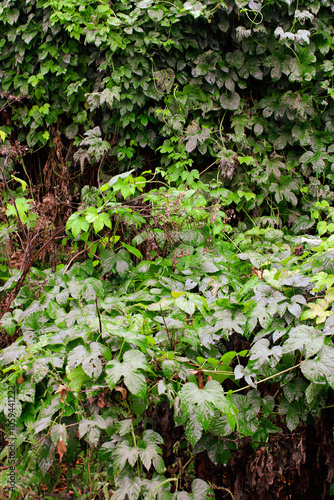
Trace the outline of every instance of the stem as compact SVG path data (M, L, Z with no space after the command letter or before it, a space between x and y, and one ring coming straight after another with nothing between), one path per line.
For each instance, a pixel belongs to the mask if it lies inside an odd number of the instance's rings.
M155 496L155 495L160 488L166 484L173 481L177 482L178 480L178 478L169 478L159 484L151 493L147 499L148 500L152 500Z
M256 383L259 384L265 382L271 379L297 368L301 365L302 361L301 362L294 366L286 369L282 371L270 376L263 379ZM246 386L241 388L240 388L234 391L232 391L233 394L237 392L247 389L252 387L249 385ZM223 394L228 394L228 392L226 392Z
M95 300L96 308L99 321L99 330L101 336L102 334L102 325L101 318L98 306L98 300L96 295Z

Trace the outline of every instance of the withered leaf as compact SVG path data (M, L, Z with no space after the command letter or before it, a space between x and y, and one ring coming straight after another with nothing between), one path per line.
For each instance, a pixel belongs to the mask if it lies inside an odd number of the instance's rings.
M59 439L57 447L57 452L59 456L59 461L62 462L62 459L65 452L66 454L67 448L67 447L65 443L62 439Z
M126 389L123 387L119 386L115 386L114 389L122 394L121 395L122 400L125 400L127 397L127 389Z

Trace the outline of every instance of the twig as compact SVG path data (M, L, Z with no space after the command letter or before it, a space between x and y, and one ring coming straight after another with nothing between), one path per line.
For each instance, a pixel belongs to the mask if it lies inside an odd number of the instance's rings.
M33 263L44 250L48 247L55 237L59 235L64 229L64 227L62 227L37 251L35 255L31 257L31 253L30 252L29 261L26 257L26 262L21 276L14 289L10 294L12 298L8 302L6 307L1 317L8 312L12 302L14 300L23 284L24 280L30 269ZM25 254L29 255L31 243L35 238L34 236L33 240L29 241L27 247Z
M174 347L173 338L169 331L166 323L165 318L163 314L161 306L160 305L161 316L162 314L163 321L166 331L169 343L170 343L170 347L173 351L174 349Z
M102 325L101 318L98 306L98 300L96 295L95 300L96 308L99 321L99 330L101 336L102 334Z

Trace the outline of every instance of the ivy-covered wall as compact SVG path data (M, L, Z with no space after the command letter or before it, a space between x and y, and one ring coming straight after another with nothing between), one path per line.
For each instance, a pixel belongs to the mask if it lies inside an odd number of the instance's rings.
M333 198L333 73L333 4L330 0L293 2L289 0L251 1L156 2L152 0L117 2L110 4L106 1L7 1L0 7L1 105L8 105L3 112L1 129L12 139L31 148L31 166L37 165L34 151L44 163L53 156L53 168L62 171L74 155L79 173L95 161L101 161L106 173L117 173L132 168L158 170L167 182L201 187L200 181L219 175L226 186L256 193L256 199L244 206L254 210L254 216L271 215L278 224L291 224L297 220L296 232L306 229L313 223L304 213L315 200ZM208 168L204 177L199 174Z

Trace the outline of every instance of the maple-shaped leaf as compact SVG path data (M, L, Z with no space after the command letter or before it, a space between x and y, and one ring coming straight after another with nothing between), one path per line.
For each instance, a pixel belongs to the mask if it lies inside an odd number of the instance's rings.
M114 471L116 475L120 474L123 470L127 461L132 468L138 460L139 454L140 449L136 446L130 446L126 441L122 441L124 442L119 443L113 451L113 463Z
M312 319L316 319L316 324L319 324L325 322L327 317L331 316L333 313L332 311L328 311L327 309L329 305L328 301L324 299L319 299L314 303L309 303L305 305L310 309L303 312L301 316L301 320Z
M246 315L248 319L247 323L249 331L254 331L258 321L262 327L262 328L266 328L272 323L273 319L273 315L269 307L266 307L265 299L262 299L257 302L254 305L247 313Z
M142 444L140 450L139 456L145 468L149 470L152 464L157 472L162 473L165 471L165 465L160 455L162 454L161 448L157 444L163 444L163 438L159 434L152 430L144 431L143 436Z
M97 378L100 374L102 370L102 363L99 357L102 355L103 350L103 346L95 341L90 344L90 350L87 350L84 346L80 345L71 350L68 356L68 367L71 371L75 368L81 365L85 373L91 378Z
M117 477L115 481L117 486L117 488L110 500L138 500L141 490L142 480L134 474L134 472L130 470L126 470L124 473Z
M304 353L307 358L312 356L317 353L321 349L324 344L324 336L320 332L313 327L305 325L299 325L296 327L292 328L288 334L288 339L284 343L282 347L283 353L284 354L290 353L298 350Z
M112 390L121 378L124 377L124 381L130 392L139 397L145 397L147 390L147 386L145 376L138 370L150 371L150 368L147 362L145 355L139 351L134 350L125 352L122 363L117 360L113 360L107 363L106 368L106 380L111 390Z
M221 309L214 313L214 317L218 318L216 325L215 324L216 329L221 329L229 333L233 331L243 334L244 330L244 326L246 322L246 318L241 312L237 312L233 314L231 310L225 309Z
M189 416L192 412L196 413L196 417L199 423L203 426L204 430L207 430L209 427L211 418L214 413L214 408L212 402L212 396L207 391L199 389L199 387L194 382L190 382L185 384L181 390L180 395L181 400L184 411Z
M143 439L145 443L158 444L162 444L165 442L164 441L161 435L154 431L150 429L143 432Z
M226 413L233 426L234 413L229 402L224 396L224 392L220 383L214 380L209 380L202 391L195 383L189 382L184 385L180 392L180 396L183 409L185 413L188 417L194 412L198 421L202 426L204 430L208 430L211 419L214 413L214 408L217 408L225 414Z
M162 473L166 470L163 460L160 455L162 452L158 446L154 444L146 444L145 448L140 449L139 456L145 468L148 470L150 469L152 464L158 473Z
M250 350L250 361L256 361L252 368L256 369L260 368L264 364L270 362L271 366L275 366L282 357L282 346L275 346L270 349L270 343L268 339L262 338L255 343Z
M98 444L101 429L105 429L113 424L113 420L109 417L105 419L95 413L92 419L84 419L80 421L79 426L79 438L86 436L85 438L90 445L95 446Z
M99 356L102 356L104 349L103 345L97 342L93 342L90 344L90 348L82 362L82 367L87 375L92 378L97 379L102 371L102 362Z
M334 348L330 346L324 345L322 349L318 352L316 357L313 359L304 360L301 364L301 369L305 377L309 380L317 384L323 384L327 381L330 386L334 389Z
M157 500L172 500L172 494L170 493L171 483L166 481L166 477L156 473L154 473L151 480L145 478L142 482L143 488L143 494L144 492L143 498L151 498Z

